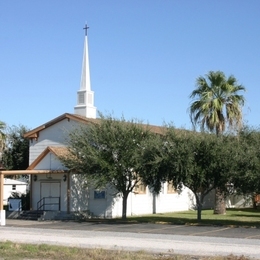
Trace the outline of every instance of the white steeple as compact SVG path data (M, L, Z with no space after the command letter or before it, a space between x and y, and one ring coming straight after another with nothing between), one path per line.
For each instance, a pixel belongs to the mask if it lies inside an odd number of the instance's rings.
M74 113L80 115L84 116L88 118L96 118L96 107L94 107L94 93L91 89L90 78L89 61L88 48L88 44L87 31L89 27L86 24L84 28L85 32L85 38L84 47L83 58L82 67L81 82L80 89L77 93L77 104L74 108Z

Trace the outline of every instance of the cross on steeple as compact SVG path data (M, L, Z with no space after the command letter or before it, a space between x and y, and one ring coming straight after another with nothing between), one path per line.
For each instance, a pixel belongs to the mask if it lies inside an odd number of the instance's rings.
M85 35L87 35L87 31L89 28L86 23L84 28L83 28L85 31Z

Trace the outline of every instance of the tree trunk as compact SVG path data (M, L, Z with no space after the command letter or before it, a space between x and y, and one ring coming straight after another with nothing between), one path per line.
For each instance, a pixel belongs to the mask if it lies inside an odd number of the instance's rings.
M202 206L201 195L199 195L195 193L196 202L197 206L196 204L197 208L197 221L200 222L201 220Z
M258 203L257 199L257 195L253 194L252 197L252 201L253 209L257 209L257 201Z
M125 193L124 195L123 193L122 204L122 219L124 220L128 217L126 216L127 214L127 202L128 194L130 193Z
M201 217L202 209L201 205L198 205L197 210L197 221L200 222L201 221Z
M156 214L156 195L157 194L153 193L153 214Z
M222 214L222 215L226 214L226 210L225 195L223 191L219 188L216 188L215 193L215 201L214 214Z

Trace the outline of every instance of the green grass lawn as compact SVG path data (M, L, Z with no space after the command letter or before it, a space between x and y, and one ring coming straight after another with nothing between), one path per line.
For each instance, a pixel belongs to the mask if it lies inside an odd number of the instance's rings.
M208 225L225 225L253 227L260 227L260 209L245 208L247 209L227 209L226 214L224 215L219 215L213 214L213 210L202 210L202 219L199 223L197 220L197 211L189 211L169 213L159 214L154 214L135 217L129 217L128 220L130 221L143 222L158 223L181 224L186 224L195 225L199 224Z

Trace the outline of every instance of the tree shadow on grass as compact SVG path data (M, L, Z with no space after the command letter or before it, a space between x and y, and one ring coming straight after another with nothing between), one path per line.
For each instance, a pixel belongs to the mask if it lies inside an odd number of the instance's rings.
M196 219L192 218L193 219L187 218L167 217L163 218L154 216L155 217L143 218L135 218L131 221L135 220L136 222L143 223L164 223L176 225L202 225L223 226L234 226L255 227L259 227L260 229L260 221L242 221L238 220L218 219L203 219L203 215L201 222Z
M162 224L183 225L202 225L221 226L244 227L255 227L260 228L260 217L258 221L255 219L260 216L260 211L255 209L249 208L251 209L227 209L227 215L214 215L212 210L212 214L206 213L204 215L202 210L202 220L198 221L196 218L196 214L191 213L190 211L178 213L176 213L176 216L167 216L167 214L158 214L143 216L130 217L126 220L118 219L92 219L87 221L97 225L100 224L107 224L116 225L125 224L152 223ZM240 217L244 220L238 218ZM248 220L246 219L248 216Z
M249 227L260 227L260 211L252 209L247 209L249 210L243 209L242 211L238 210L231 210L232 213L230 215L230 211L228 208L228 215L223 215L205 214L204 216L202 211L202 217L201 221L197 221L196 215L193 215L189 212L186 213L182 212L178 217L177 213L176 216L169 216L161 215L155 214L157 215L152 216L134 217L130 219L133 221L151 223L164 223L176 225L201 225L224 226L232 226L236 227L240 226ZM258 216L259 220L255 220ZM244 218L239 220L239 217Z

